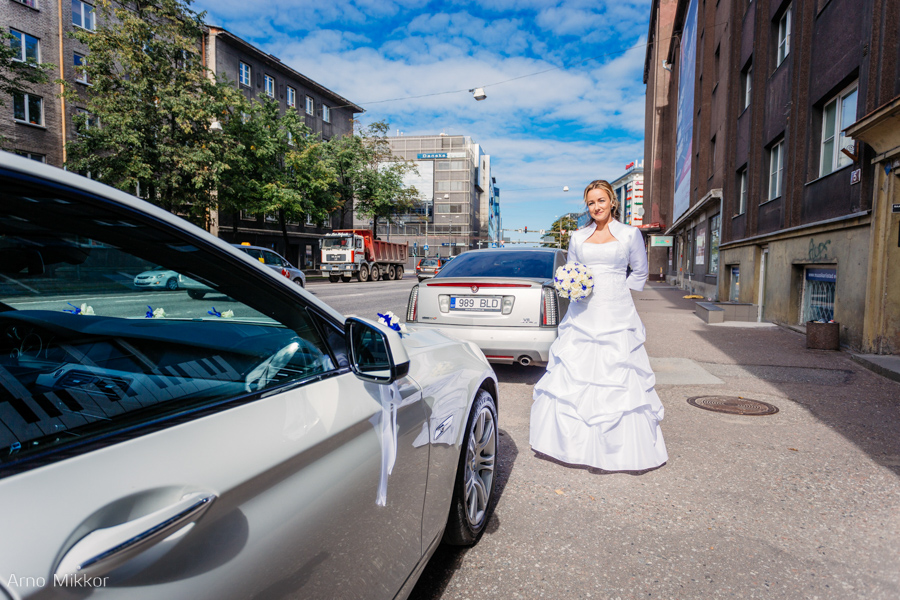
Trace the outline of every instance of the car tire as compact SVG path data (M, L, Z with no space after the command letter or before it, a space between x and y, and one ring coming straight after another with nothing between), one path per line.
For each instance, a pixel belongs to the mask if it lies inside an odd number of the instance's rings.
M499 431L497 425L497 412L495 400L487 390L479 390L477 394L467 422L456 476L450 512L442 541L450 545L469 546L477 542L490 518L493 509L497 462L499 451Z
M169 279L168 279L166 283L166 289L173 291L178 290L178 286L177 279L173 277Z
M383 279L390 281L395 280L395 271L393 265L388 265L386 269L384 270L383 275Z
M377 281L380 279L381 273L378 265L373 265L370 272L369 279L371 281Z
M341 276L337 275L329 275L329 281L332 283L337 283L341 278Z
M293 282L302 288L305 287L302 278L298 278L300 277L293 279Z
M369 280L369 268L365 265L361 265L358 274L358 280L361 282L365 282Z
M397 268L396 266L395 276L397 280L401 280L403 277L404 272L404 268L402 266L398 266Z
M347 275L341 275L340 278L342 282L347 283L351 281L351 276Z
M195 290L188 290L187 292L189 297L196 300L199 300L204 298L206 294L206 292Z

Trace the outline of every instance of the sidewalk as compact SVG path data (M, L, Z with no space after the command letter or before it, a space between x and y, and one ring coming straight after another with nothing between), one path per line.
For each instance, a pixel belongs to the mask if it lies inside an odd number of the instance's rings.
M664 467L638 475L599 472L541 459L530 448L529 433L533 386L544 371L533 367L495 366L500 382L500 450L496 510L480 543L471 549L441 548L423 575L410 600L485 598L651 598L694 599L739 598L847 600L897 600L900 588L900 384L862 367L846 352L808 350L805 336L778 326L746 327L709 326L694 314L694 301L682 299L685 291L655 282L632 296L647 330L646 348L657 377L656 389L666 411L662 429L670 458ZM701 410L687 401L704 395L758 400L776 406L779 412L766 416L748 416Z

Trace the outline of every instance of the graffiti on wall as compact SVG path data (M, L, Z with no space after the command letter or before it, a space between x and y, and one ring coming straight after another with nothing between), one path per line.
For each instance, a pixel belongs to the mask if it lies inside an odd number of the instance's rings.
M828 252L828 246L832 243L830 239L823 242L816 243L815 238L810 238L808 256L809 261L829 261Z

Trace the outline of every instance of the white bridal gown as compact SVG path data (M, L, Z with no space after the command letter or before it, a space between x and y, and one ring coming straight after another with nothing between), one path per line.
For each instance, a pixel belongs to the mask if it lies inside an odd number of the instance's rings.
M534 388L530 428L530 443L534 450L567 463L592 466L609 471L635 471L658 467L667 461L667 452L659 424L664 416L664 409L654 388L655 380L644 346L645 330L635 308L626 280L628 252L622 242L618 240L603 244L581 243L577 257L593 271L594 291L584 300L571 304L558 329L559 335L551 347L547 371Z

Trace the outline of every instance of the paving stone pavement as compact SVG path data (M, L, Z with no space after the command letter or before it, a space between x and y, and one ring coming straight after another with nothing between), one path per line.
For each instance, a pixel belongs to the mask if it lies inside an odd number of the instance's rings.
M900 599L900 385L851 361L848 353L806 350L804 336L782 328L724 328L707 326L694 315L692 301L682 299L683 291L660 284L633 295L648 332L646 347L652 359L684 359L722 382L656 384L667 413L662 426L670 458L664 467L639 475L602 473L538 458L528 444L531 391L543 369L499 366L501 453L496 510L479 544L469 549L439 547L411 596L415 599L548 598L665 599L765 598L792 599ZM772 416L735 416L701 410L686 404L687 397L716 394L753 398L776 405L781 410Z

